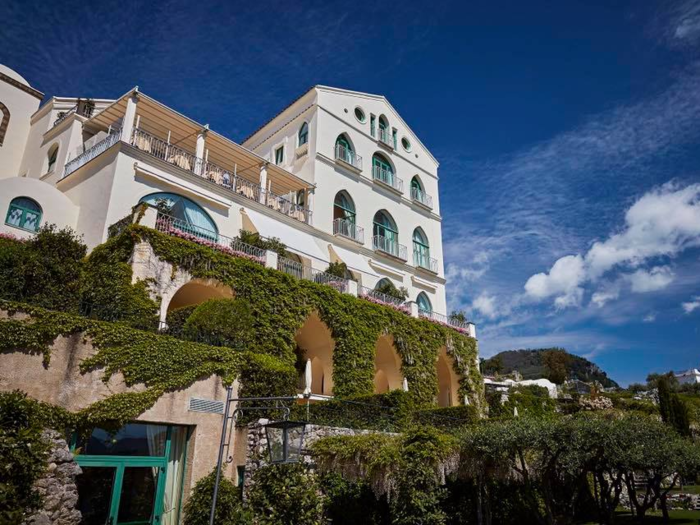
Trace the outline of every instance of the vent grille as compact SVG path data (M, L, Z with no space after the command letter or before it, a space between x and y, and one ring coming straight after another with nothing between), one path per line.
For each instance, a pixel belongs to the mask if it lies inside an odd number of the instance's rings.
M206 413L219 414L224 414L224 402L212 400L196 398L191 398L189 404L189 411Z

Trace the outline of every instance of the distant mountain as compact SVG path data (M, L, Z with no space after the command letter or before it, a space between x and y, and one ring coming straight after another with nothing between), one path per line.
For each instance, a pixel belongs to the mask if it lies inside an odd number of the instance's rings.
M567 357L565 366L567 379L577 379L587 382L598 381L604 388L616 387L620 386L614 380L610 379L604 371L595 364L585 358L568 353L563 348L545 348L541 349L525 349L504 351L482 362L482 371L486 373L495 371L498 367L498 362L500 361L500 374L508 374L516 370L522 375L523 379L547 378L550 374L544 362L544 356L547 351L565 352Z

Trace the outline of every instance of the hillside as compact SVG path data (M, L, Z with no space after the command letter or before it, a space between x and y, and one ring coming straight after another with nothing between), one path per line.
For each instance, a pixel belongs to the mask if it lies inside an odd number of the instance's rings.
M566 351L560 348L545 348L541 349L525 349L504 351L482 362L482 371L486 373L495 369L499 359L501 366L500 373L505 374L512 373L515 369L522 375L523 379L533 379L545 377L549 375L544 363L543 357L546 351ZM606 373L595 364L582 357L567 353L568 358L566 363L567 373L567 379L577 379L588 382L598 381L606 388L619 386L616 382L608 377Z

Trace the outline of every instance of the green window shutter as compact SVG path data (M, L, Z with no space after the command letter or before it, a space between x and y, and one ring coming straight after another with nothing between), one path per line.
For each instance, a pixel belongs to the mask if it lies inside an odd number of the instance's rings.
M284 155L284 147L282 146L275 150L275 164L280 165L283 163Z

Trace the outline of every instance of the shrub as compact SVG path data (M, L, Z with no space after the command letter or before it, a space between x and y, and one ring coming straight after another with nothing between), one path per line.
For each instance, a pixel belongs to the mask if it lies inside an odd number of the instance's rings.
M323 514L325 500L315 474L307 469L303 463L286 464L266 466L257 470L253 476L253 483L248 496L248 504L255 517L256 525L319 525L325 522Z
M265 250L273 251L281 257L288 257L288 254L286 250L286 245L277 238L274 237L266 239L260 236L260 234L244 230L240 230L239 235L235 240L237 240L249 245Z
M41 502L39 495L33 490L33 484L44 471L47 447L41 437L43 419L40 414L40 405L20 392L0 393L0 466L0 523L22 523L26 513L38 507Z
M194 311L200 305L191 305L174 309L167 313L166 322L168 326L168 333L175 336L179 336L182 335L185 323Z
M241 299L212 299L199 305L192 313L184 324L182 332L184 337L190 340L204 342L216 346L225 346L240 349L245 349L253 342L253 316L249 303Z
M229 479L222 475L220 480L217 498L217 503L214 524L221 525L253 524L250 513L243 508L241 495L241 491ZM216 474L215 470L197 482L184 508L184 525L209 525L210 513L213 497Z
M390 280L385 280L378 286L374 289L379 292L387 295L394 298L404 301L407 299L409 294L407 289L405 287L397 288Z

